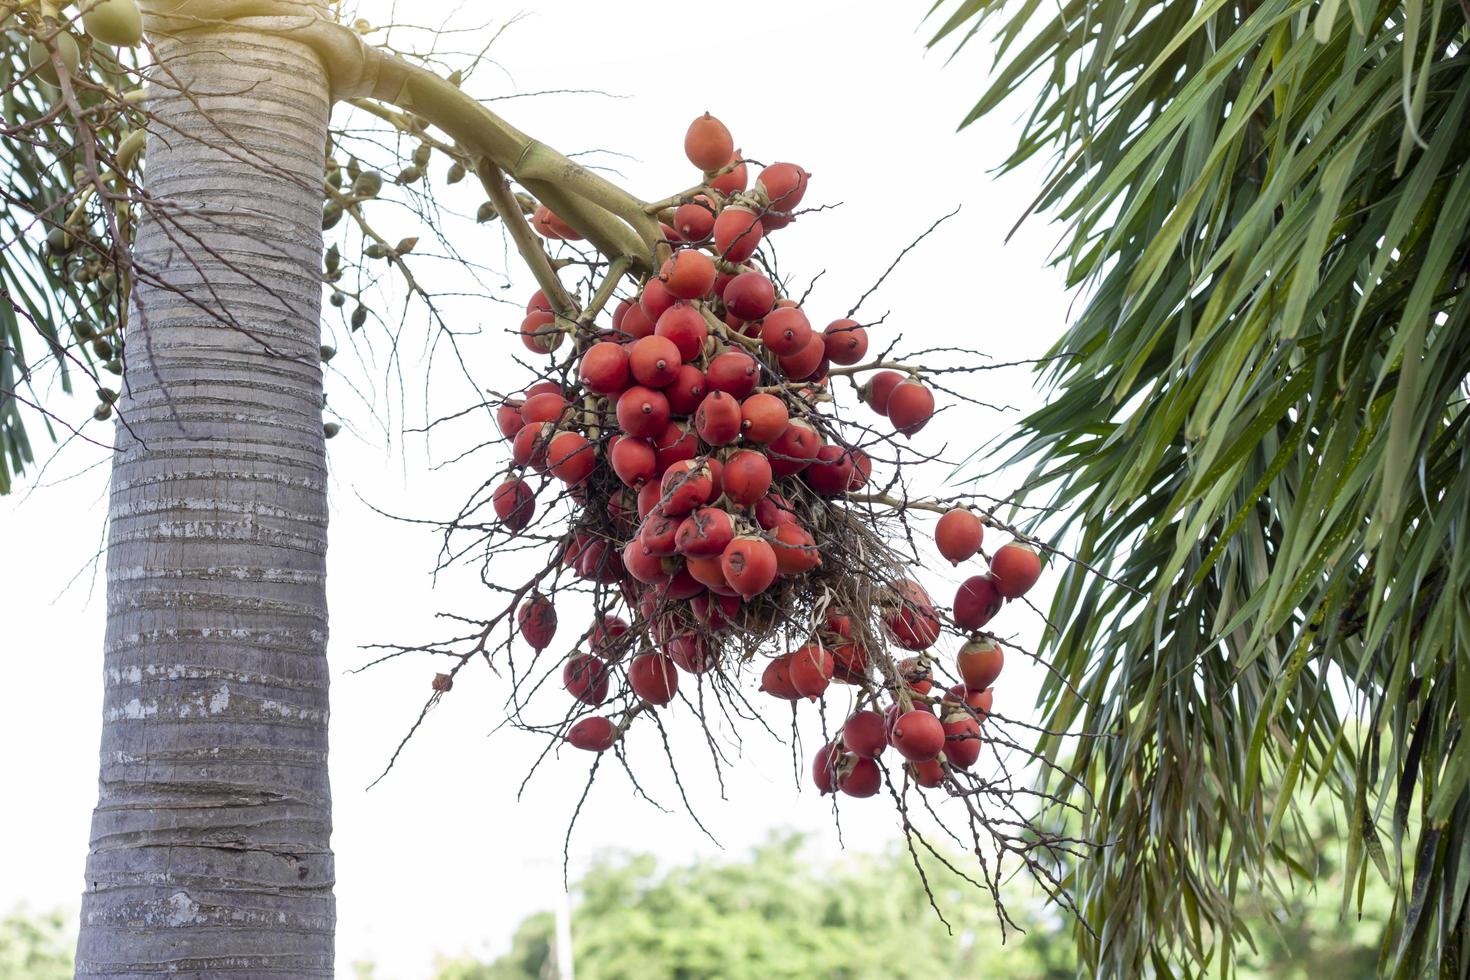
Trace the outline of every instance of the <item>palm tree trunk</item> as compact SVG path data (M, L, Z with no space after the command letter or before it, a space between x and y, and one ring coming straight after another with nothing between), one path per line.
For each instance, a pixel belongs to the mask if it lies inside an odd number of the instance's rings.
M319 346L321 185L329 99L323 67L303 44L247 30L216 27L157 37L159 63L146 163L146 189L156 204L140 228L133 260L144 271L134 291L110 501L104 713L98 806L94 811L76 971L83 976L331 977L333 965L334 883L327 750L328 688L324 570L327 524Z

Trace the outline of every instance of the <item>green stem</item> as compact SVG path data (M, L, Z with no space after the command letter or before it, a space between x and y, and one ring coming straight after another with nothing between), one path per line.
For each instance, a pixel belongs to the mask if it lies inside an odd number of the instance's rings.
M577 306L554 271L539 238L526 220L502 172L489 158L484 157L475 169L491 202L499 213L503 224L547 299L551 303L558 318L571 318Z
M607 246L609 258L624 254L648 268L661 233L656 221L644 213L642 201L515 128L455 86L431 72L405 62L377 48L365 48L377 62L378 80L373 98L389 102L441 128L463 146L488 158L542 199L553 210L600 247ZM613 216L627 223L638 235L616 228ZM392 94L384 95L385 83L401 82ZM550 200L543 191L554 187Z
M663 236L657 220L646 212L644 203L598 174L572 161L552 148L539 142L531 141L512 170L518 179L543 181L556 185L617 216L633 228L650 253Z
M384 102L442 129L472 158L487 158L541 199L612 259L622 254L646 271L656 269L667 253L657 220L645 212L645 203L609 181L523 133L445 79L364 41L357 33L326 18L321 12L273 0L190 0L189 16L165 17L159 20L187 29L210 19L262 18L254 26L304 41L322 58L332 82L334 98L351 100L368 99Z
M705 304L699 303L697 308L705 321L710 332L729 342L736 343L750 351L758 353L762 346L756 338L746 336L741 332L731 329L721 320L714 315Z
M638 238L621 221L605 210L567 191L559 185L527 177L519 177L522 185L544 204L578 231L600 252L609 258L624 257L637 262L641 268L649 269L649 251Z
M625 257L619 256L611 261L606 274L598 285L586 308L579 317L579 326L588 327L601 312L612 298L617 287L631 266L631 261Z

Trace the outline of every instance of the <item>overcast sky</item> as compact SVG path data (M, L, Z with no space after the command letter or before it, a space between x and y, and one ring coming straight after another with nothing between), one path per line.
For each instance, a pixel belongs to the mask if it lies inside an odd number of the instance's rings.
M842 315L906 244L937 218L960 206L863 307L867 318L890 312L874 343L901 329L910 348L952 344L981 348L1001 362L1042 354L1062 330L1068 297L1045 262L1057 231L1035 221L1006 243L1004 237L1039 185L1035 170L997 180L990 172L1016 141L1019 106L960 134L954 130L983 86L990 53L979 43L950 65L923 50L922 5L794 2L594 4L544 0L497 41L469 87L483 98L558 89L602 91L506 99L491 106L517 126L563 151L598 150L583 161L616 168L614 178L649 200L692 182L681 139L690 119L707 109L723 119L750 156L797 161L814 174L806 202L841 206L801 220L776 237L781 268L801 284L825 269L807 305L815 323ZM496 726L505 688L485 670L467 670L384 782L365 791L420 708L436 664L406 659L354 676L369 642L424 640L442 635L435 612L481 613L491 600L472 569L452 569L430 580L439 542L430 532L377 515L445 516L503 460L500 448L438 471L430 468L485 438L484 420L473 419L428 443L399 430L470 403L475 392L441 345L430 361L421 313L410 312L398 373L385 372L381 347L358 358L345 342L327 390L347 430L330 444L332 523L328 563L335 679L331 732L338 877L339 967L370 957L386 978L427 977L436 952L495 955L526 913L551 905L560 888L563 835L590 758L569 750L545 763L518 802L516 790L543 742ZM90 564L103 539L107 473L101 450L77 444L58 455L33 493L34 479L0 502L0 602L6 607L5 674L0 689L0 782L9 800L0 813L0 907L77 908L95 781L101 695L102 581ZM789 747L751 730L720 798L698 730L673 707L671 735L681 777L705 824L728 852L739 854L775 827L808 828L835 853L829 802L793 785ZM629 747L667 815L634 798L621 772L599 781L571 842L572 874L607 847L655 851L671 861L718 851L679 808L657 742L639 737ZM503 335L533 287L507 255L497 226L455 225L456 240L511 302L447 301L446 315L469 336L459 347L482 386L519 387ZM941 415L916 441L958 459L1015 424L1016 417L961 405ZM889 803L878 798L842 804L847 847L881 849L899 834ZM1030 718L1040 671L1013 658L998 686L997 708ZM980 375L973 388L992 404L1035 405L1028 370ZM399 5L398 20L438 26L454 7L438 0ZM1034 616L1012 607L996 625L1032 647L1041 627ZM944 602L964 575L934 556L924 579ZM786 705L757 699L776 731L790 730ZM561 691L542 701L546 721L565 707ZM519 562L505 560L495 573L515 582ZM583 615L568 608L565 630L579 633ZM447 46L475 50L483 41L461 35ZM475 291L440 275L435 288ZM938 465L927 479L936 486L949 472Z

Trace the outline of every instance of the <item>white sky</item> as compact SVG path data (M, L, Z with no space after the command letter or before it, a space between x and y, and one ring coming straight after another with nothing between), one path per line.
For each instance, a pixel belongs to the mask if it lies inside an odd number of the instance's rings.
M917 233L958 204L964 210L920 246L863 309L870 317L886 311L911 348L949 343L982 348L1001 362L1041 354L1061 332L1067 299L1057 274L1043 267L1057 232L1036 221L1006 244L1003 236L1038 188L1036 171L997 180L989 172L1015 143L1014 112L954 133L982 86L989 57L979 44L950 66L924 52L919 5L793 2L597 4L544 1L500 41L470 87L478 96L590 87L621 96L553 95L495 104L512 123L566 152L600 147L630 155L587 158L619 169L618 179L648 200L681 189L693 176L681 150L684 127L706 108L724 120L751 157L798 161L814 174L806 203L843 203L836 210L804 218L776 238L781 267L801 283L827 269L807 305L815 323L840 316ZM525 914L550 906L560 886L562 837L590 757L568 750L540 771L518 803L515 792L541 741L509 730L487 739L505 689L482 669L468 670L383 784L364 792L420 706L436 665L412 659L353 676L367 642L435 638L437 610L476 613L489 601L471 569L455 570L429 581L438 543L431 533L379 517L369 507L421 517L447 514L504 457L500 449L433 474L427 468L484 437L474 421L433 442L398 438L400 395L411 426L423 422L424 348L416 341L405 348L402 387L344 353L329 384L332 403L352 428L330 443L332 518L328 584L333 617L329 655L336 673L332 728L341 971L361 957L377 960L381 978L425 978L436 952L495 955ZM107 475L100 449L73 445L50 465L47 482L81 472L66 482L0 499L0 598L6 621L4 683L0 690L0 782L11 802L0 810L0 913L21 901L34 908L77 905L95 782L101 694L102 582L84 567L103 541ZM671 736L689 797L714 835L736 855L777 827L809 828L835 847L828 801L793 787L788 748L751 731L721 803L698 732L676 710ZM668 816L635 799L616 766L594 789L572 842L573 875L596 852L611 847L656 851L672 861L717 851L678 807L657 742L635 737L631 751ZM500 332L517 321L511 308L480 301L448 304L455 325L488 332L461 345L484 385L519 386ZM963 406L942 415L916 441L959 458L1011 424L993 412ZM880 849L899 834L888 802L878 798L843 804L843 828L849 848ZM491 226L456 231L466 252L513 277L506 296L518 305L532 289ZM999 685L998 710L1029 718L1041 671L1013 657ZM972 388L996 403L1035 404L1028 371L1010 370L979 376ZM431 412L458 409L474 395L447 357L432 364ZM1035 616L1011 607L996 626L1031 647L1040 633ZM402 5L399 18L438 26L452 8L439 0ZM935 556L926 580L942 602L962 577ZM353 399L350 388L377 389L377 410L395 412L387 430ZM778 732L788 727L784 705L757 699ZM565 704L558 689L541 701L548 719ZM580 632L582 616L563 608L564 632ZM517 561L496 568L512 581Z

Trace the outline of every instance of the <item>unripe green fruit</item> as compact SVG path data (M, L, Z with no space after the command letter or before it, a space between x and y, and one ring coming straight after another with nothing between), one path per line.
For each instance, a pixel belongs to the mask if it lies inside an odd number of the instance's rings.
M481 204L477 211L476 219L477 223L483 223L494 219L498 217L498 213L492 202L486 201Z
M328 173L326 178L328 185L335 189L340 189L344 180L343 173L340 168L333 167Z
M320 345L320 359L324 362L328 362L336 355L336 349L329 345Z
M350 322L351 328L355 330L359 329L366 323L367 313L366 307L358 306L354 311L351 317Z
M466 175L465 168L460 164L456 162L449 169L446 176L446 183L453 184L460 182Z
M103 366L106 370L115 375L122 375L122 367L121 362L115 359L105 362Z
M120 46L133 47L141 42L143 30L140 10L134 0L98 0L84 9L82 20L84 28L90 36L99 41Z
M39 78L54 86L60 83L47 45L38 39L32 39L27 51L28 62ZM52 40L69 74L76 74L80 63L80 50L74 38L68 33L58 32Z
M329 300L332 306L341 308L340 307L344 306L347 298L344 294L339 291L334 291L331 295Z
M74 242L71 235L63 228L54 228L47 234L47 247L50 255L65 255L73 248Z
M92 341L92 349L97 356L104 360L109 360L113 358L114 354L114 349L110 342L105 338L98 338Z
M362 173L354 179L352 191L355 196L367 198L375 197L382 188L382 176L375 171L367 171Z
M430 146L426 144L420 144L414 151L412 158L414 165L420 168L427 166L431 158L432 150Z
M105 403L100 403L94 408L93 417L99 421L104 421L111 417L112 413L112 405Z
M341 220L342 214L342 207L336 201L329 201L324 205L321 226L323 230L328 230L335 226Z
M400 171L396 178L398 183L403 184L411 184L416 182L422 177L422 171L416 166L409 166Z
M336 423L332 422L325 422L323 426L323 434L326 439L330 439L337 435L340 430L340 426Z

